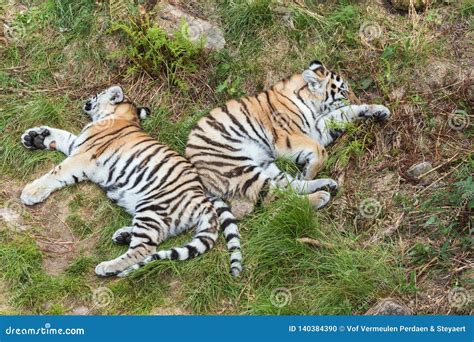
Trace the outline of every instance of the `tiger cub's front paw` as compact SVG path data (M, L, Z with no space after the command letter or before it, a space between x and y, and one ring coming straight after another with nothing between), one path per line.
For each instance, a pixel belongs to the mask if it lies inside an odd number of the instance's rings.
M20 198L23 203L27 205L33 205L41 202L47 198L50 195L51 191L49 188L36 181L27 184L23 190L21 194Z
M27 130L25 132L21 137L22 144L28 149L35 150L42 150L50 148L48 141L45 141L50 134L50 130L46 127L35 127Z
M369 105L369 110L367 114L367 116L371 117L378 121L380 121L385 120L389 118L391 114L389 109L386 107L382 105Z

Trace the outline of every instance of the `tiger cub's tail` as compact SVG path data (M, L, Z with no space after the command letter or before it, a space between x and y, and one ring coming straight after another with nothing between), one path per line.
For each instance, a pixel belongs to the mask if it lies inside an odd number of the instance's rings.
M242 269L240 246L240 237L235 219L226 203L219 199L215 198L209 198L217 214L217 219L213 210L202 215L196 229L196 234L189 243L182 247L177 247L166 250L157 251L140 262L129 267L117 275L123 277L136 270L156 260L170 259L173 260L186 260L200 255L213 248L218 236L219 222L224 232L224 236L227 242L227 247L231 254L231 272L233 276L238 276Z
M231 274L235 277L239 276L242 270L242 259L240 241L240 236L237 224L237 221L227 204L219 198L214 197L210 199L218 215L221 228L223 231L225 239L227 244L227 248L230 253L230 268Z
M206 252L212 248L217 240L219 228L219 221L215 210L209 200L202 204L205 208L201 209L201 214L197 223L194 237L191 241L182 247L176 247L166 250L160 250L150 255L143 260L129 267L118 274L119 277L124 277L134 270L138 269L156 260L170 259L171 260L187 260L198 256Z

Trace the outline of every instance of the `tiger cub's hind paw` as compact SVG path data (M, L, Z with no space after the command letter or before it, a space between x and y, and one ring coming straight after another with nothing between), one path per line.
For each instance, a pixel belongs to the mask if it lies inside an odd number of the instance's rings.
M331 197L330 193L326 191L318 191L316 192L308 195L309 200L314 209L321 209L325 207L329 201Z
M117 274L122 270L118 270L114 267L114 263L110 261L106 261L97 265L95 269L95 273L99 276L105 277L118 275Z
M42 180L36 180L31 183L27 184L22 191L20 198L23 203L27 205L33 205L42 202L50 195L51 189L45 184L40 181Z

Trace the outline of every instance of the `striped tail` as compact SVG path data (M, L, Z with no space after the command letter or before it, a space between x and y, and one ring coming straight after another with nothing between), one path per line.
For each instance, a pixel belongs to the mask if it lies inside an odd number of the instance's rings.
M202 214L196 226L196 233L191 241L182 247L177 247L166 250L158 251L147 257L142 261L129 267L117 274L120 277L124 277L133 271L138 269L156 260L170 259L171 260L187 260L198 256L213 248L218 236L219 226L218 219L213 208L209 208L204 214Z
M217 212L219 219L220 224L224 234L225 239L227 244L227 248L230 253L230 269L233 276L235 277L239 276L242 270L242 259L240 241L240 235L238 230L237 221L231 211L229 207L225 202L218 198L212 197L210 200Z

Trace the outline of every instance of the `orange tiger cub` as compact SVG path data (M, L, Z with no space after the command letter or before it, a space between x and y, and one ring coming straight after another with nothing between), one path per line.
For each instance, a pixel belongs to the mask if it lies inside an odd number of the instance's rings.
M345 123L356 120L370 118L381 120L390 117L390 111L385 106L372 104L349 104L349 89L347 83L338 75L328 70L318 61L313 61L303 73L294 75L279 82L269 89L254 96L231 100L221 107L213 109L209 114L200 120L190 133L186 149L186 155L196 168L207 190L214 195L226 200L247 200L253 204L260 200L268 198L274 189L280 187L290 187L302 195L307 195L315 208L323 208L332 197L328 191L335 190L338 184L330 178L314 179L328 157L325 147L342 134L344 125L334 123ZM281 156L291 159L303 168L300 176L295 178L280 170L275 163L276 158Z
M218 235L219 227L223 229L231 255L231 272L236 277L242 269L241 263L240 244L236 222L226 203L216 198L208 197L196 171L190 162L167 146L160 143L141 128L140 121L148 115L148 109L138 107L126 100L122 88L115 86L87 99L83 108L92 120L78 135L59 129L45 126L28 129L22 136L22 144L30 150L58 150L68 157L49 172L25 186L21 195L23 203L32 205L43 201L53 192L71 184L89 180L103 188L109 198L129 212L133 217L131 225L118 229L113 235L112 240L119 244L126 244L130 247L125 253L112 260L100 263L94 271L101 276L117 275L122 276L154 260L167 259L185 260L203 254L214 246ZM165 240L190 229L196 230L193 239L183 246L157 251L159 244Z

